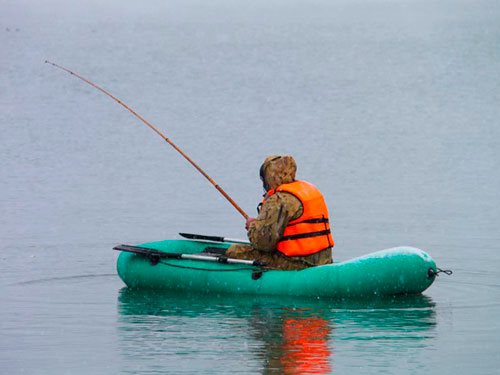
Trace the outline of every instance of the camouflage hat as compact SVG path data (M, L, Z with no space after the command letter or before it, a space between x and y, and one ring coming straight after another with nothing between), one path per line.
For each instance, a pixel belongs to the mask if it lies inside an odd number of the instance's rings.
M288 155L281 156L277 155L266 157L260 169L260 176L266 191L274 189L281 185L295 181L297 166L293 157Z

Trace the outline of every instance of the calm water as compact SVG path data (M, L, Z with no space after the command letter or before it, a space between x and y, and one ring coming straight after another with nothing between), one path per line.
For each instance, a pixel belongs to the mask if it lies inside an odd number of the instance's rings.
M283 372L413 374L500 373L500 231L500 6L498 1L357 0L321 1L124 1L0 0L0 372L5 374L232 373L279 373ZM396 245L412 245L429 251L440 267L454 269L453 277L441 276L423 296L400 299L326 302L242 297L212 298L137 293L126 289L116 274L113 245L176 238L178 231L244 237L242 218L212 187L156 135L108 98L67 74L42 63L46 59L62 64L106 87L163 130L187 152L251 215L261 195L258 168L265 155L279 153L293 153L299 164L299 176L319 185L334 213L337 261Z

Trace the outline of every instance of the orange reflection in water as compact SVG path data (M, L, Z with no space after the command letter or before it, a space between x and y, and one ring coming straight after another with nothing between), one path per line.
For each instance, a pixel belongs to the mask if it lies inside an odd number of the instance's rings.
M324 374L331 373L330 358L331 351L328 346L328 339L330 332L328 321L319 317L296 317L292 318L285 318L283 322L283 335L282 356L280 360L283 368L284 373L289 374Z

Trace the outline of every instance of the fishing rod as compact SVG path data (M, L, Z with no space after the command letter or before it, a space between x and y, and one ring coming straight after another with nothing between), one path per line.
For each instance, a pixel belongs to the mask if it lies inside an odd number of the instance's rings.
M155 126L149 122L122 101L101 87L78 74L64 67L47 60L45 62L78 78L100 91L111 98L130 112L161 137L178 152L196 169L223 195L244 218L248 220L249 216L245 212L222 188L202 169L185 153L175 144L168 138Z

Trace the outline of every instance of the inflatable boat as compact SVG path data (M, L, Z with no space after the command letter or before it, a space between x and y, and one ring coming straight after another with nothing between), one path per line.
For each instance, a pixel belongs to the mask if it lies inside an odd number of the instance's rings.
M258 261L244 260L237 260L225 257L224 252L233 243L226 241L192 240L183 239L152 242L136 245L118 245L114 249L121 251L117 261L118 275L130 289L172 290L186 292L222 295L230 294L292 296L319 298L343 298L381 296L408 294L420 294L434 282L437 272L436 264L429 254L419 249L411 247L397 247L375 252L346 261L292 271L273 270Z

